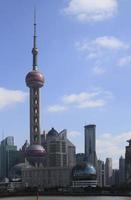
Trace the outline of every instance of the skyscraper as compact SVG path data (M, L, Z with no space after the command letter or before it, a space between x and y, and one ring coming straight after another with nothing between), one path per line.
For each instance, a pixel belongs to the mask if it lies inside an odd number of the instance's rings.
M75 163L76 165L75 154L75 147L70 141L67 137L67 130L65 129L58 133L53 127L48 133L46 137L46 145L47 161L47 167L71 167L69 168L74 167Z
M98 160L97 163L97 176L98 186L100 187L104 187L105 185L105 166L104 161Z
M68 167L74 167L76 164L76 149L74 144L67 138L66 140L67 144L67 155L68 163Z
M112 158L106 158L105 167L105 182L106 186L110 186L112 183Z
M38 53L38 49L36 43L36 37L37 39L36 32L36 18L34 15L34 34L32 54L33 54L33 64L32 71L29 72L26 77L26 84L29 88L30 92L30 145L28 149L27 147L27 158L31 158L32 163L37 162L42 160L37 158L44 156L45 152L44 148L39 144L41 144L40 139L40 89L44 84L44 77L42 73L38 70L37 59Z
M126 146L125 159L125 175L126 181L127 183L131 183L131 139L127 141L129 144L130 145Z
M87 125L84 127L85 133L85 156L88 162L94 166L96 167L96 125L90 124L92 125Z
M119 184L121 184L125 182L125 159L121 156L119 159Z
M17 146L14 145L14 138L13 136L9 136L7 137L3 140L1 141L0 150L0 177L2 178L9 177L9 172L12 167L16 164L18 163L18 158L19 158L18 156L19 152L17 150Z
M118 186L119 184L119 170L117 169L113 169L112 172L112 185L114 186Z
M53 127L48 133L46 139L46 146L47 150L46 148L47 154L47 166L50 167L67 167L68 163L66 162L68 162L67 157L67 148L66 137L67 135L66 130L65 130L60 133L58 133Z

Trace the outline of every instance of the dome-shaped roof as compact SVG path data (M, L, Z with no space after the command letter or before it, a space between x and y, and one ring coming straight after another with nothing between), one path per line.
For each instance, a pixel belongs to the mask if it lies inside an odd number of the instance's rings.
M31 145L27 148L26 153L27 157L41 157L45 155L46 151L45 150L41 145L37 144L32 144L34 145Z
M58 132L53 128L48 132L48 136L54 136L58 135Z
M31 86L36 87L42 87L44 83L44 77L42 73L36 70L33 70L27 74L26 79L26 83L28 87L33 87Z
M25 168L31 168L32 167L29 163L25 162L27 163L21 163L17 164L11 168L10 173L10 178L13 180L14 179L18 181L18 177L19 178L21 178L19 180L21 180L22 173L22 169Z
M89 164L85 162L84 163L77 165L73 168L72 173L74 179L81 180L90 180L94 179L92 180L96 179L96 170L93 165Z
M15 165L15 167L14 165L12 169L15 170L22 170L24 168L28 168L33 167L28 163L19 163Z
M93 165L87 164L85 169L85 173L90 174L96 174L96 170Z

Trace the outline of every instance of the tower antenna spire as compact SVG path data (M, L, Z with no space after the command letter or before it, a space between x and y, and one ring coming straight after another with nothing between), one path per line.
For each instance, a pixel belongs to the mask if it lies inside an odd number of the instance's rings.
M36 21L36 9L34 6L34 30L33 43L33 47L32 51L33 57L33 70L37 70L38 69L37 62L37 58L38 52L37 43L36 38L37 40L36 26L37 26Z
M36 7L34 7L34 37L36 37L36 24L37 26L36 21Z

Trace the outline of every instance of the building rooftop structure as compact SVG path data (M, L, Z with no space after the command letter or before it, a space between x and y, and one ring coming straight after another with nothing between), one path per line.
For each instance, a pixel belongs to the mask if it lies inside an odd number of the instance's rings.
M21 163L14 165L16 166L13 166L10 172L10 178L13 179L19 179L17 178L21 179L22 177L21 178L22 174L22 170L24 169L28 169L33 167L27 162L23 162L25 163Z
M95 180L96 178L96 170L93 165L89 164L85 162L82 163L77 165L73 168L72 172L73 180Z
M48 132L48 136L58 136L59 133L53 128Z
M96 170L91 164L84 162L82 163L77 165L73 168L72 173L72 187L75 188L80 188L95 187L97 186L97 175Z

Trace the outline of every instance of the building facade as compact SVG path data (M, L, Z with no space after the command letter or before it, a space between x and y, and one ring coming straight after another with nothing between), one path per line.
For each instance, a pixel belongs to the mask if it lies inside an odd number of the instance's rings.
M51 188L55 188L66 187L70 185L71 185L71 174L72 170L70 168L64 167L51 167L46 168L40 167L34 167L30 168L23 168L22 173L22 180L23 186L27 186L32 188L35 187L39 187L40 189Z
M76 165L76 149L74 144L67 138L67 155L68 163L68 167L72 168L73 167Z
M85 155L84 153L77 153L76 156L76 164L80 164L84 162L85 160L86 162Z
M104 161L98 160L97 163L97 182L99 187L104 187L105 185L105 166Z

